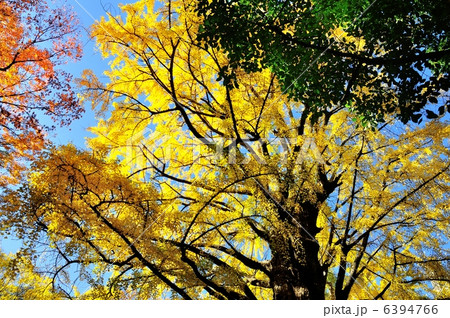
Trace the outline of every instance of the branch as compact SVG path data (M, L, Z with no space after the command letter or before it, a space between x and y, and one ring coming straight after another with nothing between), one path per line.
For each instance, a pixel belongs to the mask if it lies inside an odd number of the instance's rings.
M211 288L225 296L228 300L237 299L246 299L244 296L236 292L227 289L215 283L210 279L201 274L196 263L187 257L186 253L186 249L192 249L196 250L196 253L202 254L202 251L192 246L183 244L181 250L182 255L181 260L189 265L198 279L203 282L206 286ZM216 261L223 266L229 267L229 265L217 258L207 253L208 257L212 257ZM257 299L254 295L251 299ZM247 284L244 286L248 288Z
M267 275L271 273L265 265L246 256L241 253L234 248L230 249L223 246L211 246L211 248L213 248L233 257L240 261L246 266L253 269L262 271L263 272Z
M317 50L323 52L320 54L329 54L338 57L349 58L368 65L380 66L391 65L399 65L410 64L416 62L430 60L437 60L445 57L450 54L450 49L445 49L440 51L428 52L422 52L419 54L414 54L391 58L387 57L368 57L353 53L339 51L331 48L331 45L327 46L322 46L299 40L291 35L283 32L279 27L272 25L268 26L264 24L258 23L260 27L264 28L266 27L281 37L284 41L291 42L305 48Z
M350 248L354 246L360 242L363 238L376 228L379 223L391 212L398 206L404 202L408 198L420 190L428 184L434 180L450 168L450 164L448 164L444 169L440 171L430 178L411 191L406 194L388 209L377 219L367 231L362 234L352 243L347 246Z
M157 266L150 262L142 255L131 241L108 220L101 214L97 207L90 205L90 207L103 223L120 237L126 244L141 262L155 274L159 279L165 283L176 292L185 299L192 299L185 291L184 289L179 287L164 275L157 267Z
M418 278L414 279L401 281L403 282L401 283L412 284L420 282L433 281L439 281L446 282L450 283L450 279L448 278Z

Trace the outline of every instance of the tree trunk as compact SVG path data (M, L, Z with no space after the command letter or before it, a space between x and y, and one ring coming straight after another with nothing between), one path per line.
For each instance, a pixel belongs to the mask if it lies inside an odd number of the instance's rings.
M316 225L319 212L319 202L303 202L296 206L296 210L288 213L285 209L279 209L278 214L280 217L280 226L272 232L272 239L270 243L270 248L272 253L271 268L271 284L274 295L274 299L325 299L325 290L326 278L321 264L319 260L319 244L315 238L316 234L321 231Z
M274 295L274 299L302 299L321 300L325 298L326 272L319 259L319 244L315 237L322 230L317 227L317 220L321 206L340 183L340 175L329 178L323 165L318 165L316 189L296 190L303 192L290 197L289 184L280 192L282 199L277 203L278 208L277 213L278 219L269 238L269 245L272 253L270 282ZM292 175L289 179L295 179Z
M272 233L272 240L270 246L272 254L271 267L271 284L274 294L274 299L306 299L319 300L324 299L326 279L318 257L319 247L318 243L314 238L319 231L316 225L317 213L318 209L303 209L300 217L296 217L296 222L291 218L291 222L287 221L282 222L287 226L282 226L282 230L277 230Z

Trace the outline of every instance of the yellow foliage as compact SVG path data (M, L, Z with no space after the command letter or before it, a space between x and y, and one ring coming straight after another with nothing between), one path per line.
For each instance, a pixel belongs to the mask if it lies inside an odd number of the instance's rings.
M50 278L38 273L32 264L31 261L23 256L11 255L7 255L0 252L0 300L43 300L62 299L62 295L54 291L52 285L52 281Z

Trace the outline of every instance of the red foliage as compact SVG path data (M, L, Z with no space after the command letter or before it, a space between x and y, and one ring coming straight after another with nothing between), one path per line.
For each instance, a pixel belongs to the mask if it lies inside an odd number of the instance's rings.
M53 121L61 125L67 124L81 115L82 109L71 86L71 75L56 68L60 65L81 57L81 46L77 38L76 26L77 22L73 13L65 7L55 8L50 8L45 0L0 0L0 172L0 186L15 182L23 169L23 161L35 155L37 151L43 148L45 141L45 131L49 128L40 124L37 118L43 115L50 116Z

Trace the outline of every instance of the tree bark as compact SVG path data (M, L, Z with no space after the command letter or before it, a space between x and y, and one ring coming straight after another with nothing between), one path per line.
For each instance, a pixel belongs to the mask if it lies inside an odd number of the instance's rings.
M314 237L319 231L316 224L318 209L311 209L310 205L307 209L302 209L301 217L297 215L291 222L287 221L283 222L283 226L272 233L272 238L270 244L272 254L271 267L271 284L274 294L274 300L282 299L286 300L291 299L319 300L324 299L326 279L318 257L319 245Z

